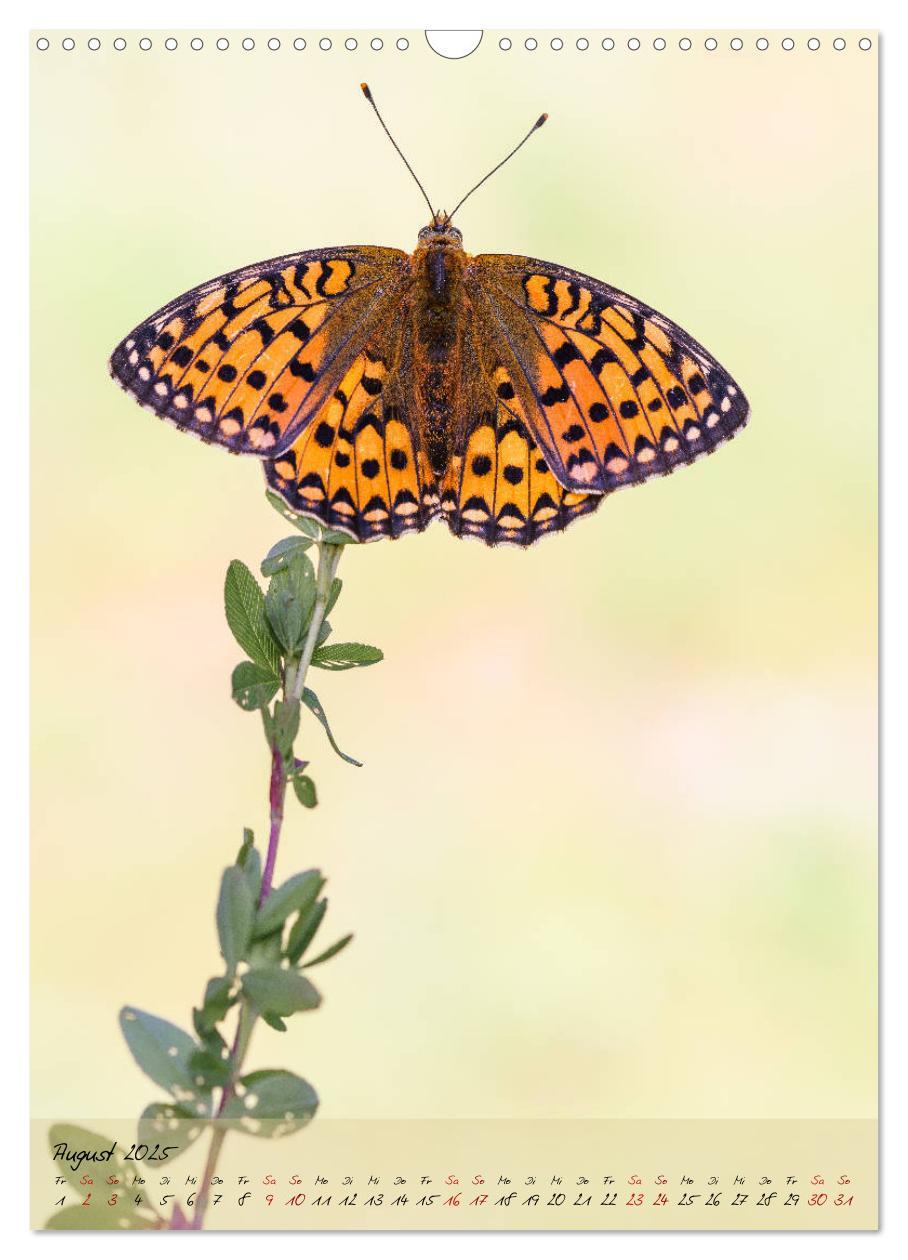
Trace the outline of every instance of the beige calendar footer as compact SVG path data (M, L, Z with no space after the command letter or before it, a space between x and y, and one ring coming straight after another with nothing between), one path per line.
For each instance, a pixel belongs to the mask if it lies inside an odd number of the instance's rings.
M205 1217L205 1229L350 1230L391 1229L483 1230L488 1229L613 1230L667 1229L780 1230L874 1230L877 1225L877 1121L849 1120L392 1121L318 1120L293 1135L270 1139L230 1131L225 1141ZM137 1147L134 1121L34 1121L31 1158L32 1226L39 1229L60 1212L55 1228L143 1228L172 1218L175 1203L188 1219L197 1205L210 1131L175 1153ZM52 1125L75 1125L107 1140L93 1152L101 1157L117 1141L109 1159L78 1161L78 1149L52 1160L49 1137ZM186 1135L178 1129L165 1141L182 1148Z

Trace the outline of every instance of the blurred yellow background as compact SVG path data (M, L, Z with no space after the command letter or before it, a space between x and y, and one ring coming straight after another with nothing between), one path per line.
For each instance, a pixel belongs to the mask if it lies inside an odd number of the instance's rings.
M357 88L367 78L394 134L438 204L449 207L548 109L551 122L458 216L468 250L526 253L581 269L639 296L681 323L729 368L750 398L754 418L739 439L690 469L611 499L599 512L526 553L455 540L440 523L421 536L345 552L336 633L382 646L387 661L372 670L313 679L342 747L366 761L361 771L337 761L313 720L300 741L321 791L317 812L290 808L278 876L319 864L331 879L325 943L352 929L354 945L315 974L325 1005L281 1035L257 1031L248 1065L291 1067L317 1086L323 1117L858 1117L875 1115L876 763L876 51L807 49L802 31L792 52L729 47L630 51L575 47L501 50L492 32L466 61L443 61L412 31L407 50L341 44L265 47L270 32L254 32L256 49L187 46L165 52L162 32L145 53L130 30L127 50L59 46L32 55L33 1111L40 1117L135 1115L158 1093L134 1066L115 1021L127 1001L183 1025L218 962L213 909L220 869L235 856L244 823L265 837L268 760L258 721L231 704L228 674L240 656L222 617L222 580L233 556L253 566L286 529L265 502L260 468L181 436L137 407L107 377L112 346L164 301L219 272L285 252L344 242L412 247L427 211Z

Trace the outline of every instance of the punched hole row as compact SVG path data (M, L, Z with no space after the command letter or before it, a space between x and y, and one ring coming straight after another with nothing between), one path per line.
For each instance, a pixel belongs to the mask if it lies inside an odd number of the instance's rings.
M279 37L270 37L262 45L273 52L285 46ZM286 45L301 52L308 47L306 38L296 37ZM554 51L562 51L567 44L558 36L549 39L548 47ZM232 46L228 37L220 37L212 42L217 50L226 51ZM188 47L196 52L204 49L205 41L199 36L188 40ZM577 51L587 51L591 46L590 40L582 36L573 41ZM535 37L526 37L522 46L528 51L536 51L541 45ZM245 51L253 51L257 45L255 38L245 37L238 44ZM767 51L772 45L767 37L758 37L753 46L760 51ZM179 48L179 42L174 36L163 39L163 47L170 52ZM90 37L85 44L90 51L100 51L103 42L97 37ZM136 42L140 50L149 51L155 45L150 37L142 37ZM323 51L331 51L335 45L329 37L318 39L317 47ZM806 49L817 52L822 46L822 41L816 37L806 39ZM840 51L847 49L847 41L841 36L830 41L833 50ZM627 50L638 51L644 46L639 38L631 37L626 42ZM714 51L720 46L716 37L708 37L702 42L705 50ZM354 37L348 37L342 45L348 52L357 50L360 42ZM612 37L604 37L600 47L605 51L613 51L618 45ZM669 45L663 37L655 37L651 47L656 51L664 51ZM115 37L111 46L118 51L126 50L129 42L123 37ZM381 37L375 36L368 42L372 51L381 51L385 45ZM744 40L738 36L729 40L729 48L737 52L744 48ZM73 51L77 45L73 37L63 37L60 46L67 51ZM784 37L779 46L787 52L798 46L792 37ZM498 46L501 51L510 51L515 45L509 37L501 37ZM44 36L37 38L36 46L39 51L48 51L52 42ZM406 37L399 37L393 45L398 51L407 51L410 43ZM681 37L677 47L684 52L695 46L689 37ZM861 37L856 46L864 52L873 47L871 38Z
M277 51L286 46L302 52L308 46L305 38L297 37L285 44L279 37L271 37L260 45L271 51ZM246 37L236 43L245 51L253 51L258 45L253 37ZM211 42L218 51L227 51L231 46L231 41L226 37L220 37ZM206 42L200 37L193 37L188 40L188 47L194 51L202 51ZM148 37L141 37L136 42L139 50L148 51L154 47L154 41ZM179 42L174 36L162 40L162 45L168 52L179 49ZM123 37L115 37L110 44L117 51L124 51L128 46L128 41ZM323 51L331 51L335 45L329 37L318 39L317 47ZM376 35L367 44L374 51L381 51L385 46L385 41ZM85 43L90 51L100 51L103 42L97 37L91 37ZM64 37L59 44L66 51L73 51L77 45L73 37ZM407 51L411 45L406 37L400 37L393 44L398 51ZM43 36L35 40L38 51L47 51L51 46L51 41ZM355 51L360 45L356 38L348 37L342 45L347 51Z
M529 36L523 42L522 47L528 51L536 51L541 45L535 37ZM548 47L554 51L561 51L566 45L563 39L557 36L548 40ZM582 35L573 42L578 51L587 51L591 46L590 40ZM638 37L631 37L625 42L629 51L639 51L644 45ZM762 52L768 50L772 44L767 37L759 37L754 42L754 47ZM678 39L678 49L689 52L694 46L694 42L688 36ZM652 48L656 51L664 51L669 45L664 37L657 37L652 40ZM731 37L728 45L734 52L744 49L745 41L739 37ZM601 40L601 48L606 51L614 50L618 45L613 37L606 37ZM822 46L822 41L815 36L806 40L806 47L811 51L818 51ZM707 37L703 42L703 47L708 51L715 51L719 46L719 41L714 37ZM497 46L503 51L509 51L516 46L509 37L502 37ZM785 37L780 42L781 49L791 51L798 46L792 37ZM832 48L837 51L845 50L848 42L840 36L831 41ZM863 36L857 42L857 46L864 51L872 49L872 40Z

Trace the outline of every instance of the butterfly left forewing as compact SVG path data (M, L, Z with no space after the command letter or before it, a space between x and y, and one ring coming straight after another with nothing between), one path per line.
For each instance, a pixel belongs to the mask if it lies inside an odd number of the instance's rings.
M730 437L747 421L748 407L742 392L722 366L682 329L641 302L590 277L538 260L506 255L482 255L472 260L473 293L498 354L499 392L506 401L512 391L560 484L573 490L601 493L672 470L705 454Z
M237 451L266 455L284 448L330 394L375 325L382 320L406 276L406 255L396 250L373 247L351 247L313 251L273 259L218 277L175 299L137 327L115 348L109 364L113 377L143 405L194 434Z

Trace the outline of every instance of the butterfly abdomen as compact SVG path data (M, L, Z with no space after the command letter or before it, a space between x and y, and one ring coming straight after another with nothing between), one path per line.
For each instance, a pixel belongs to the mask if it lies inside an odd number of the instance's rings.
M440 477L449 463L453 436L459 431L457 408L462 399L461 380L465 322L463 308L466 301L464 280L467 258L461 247L448 238L419 247L413 257L415 292L412 308L413 329L412 346L417 370L414 377L417 406L417 423L433 471Z

